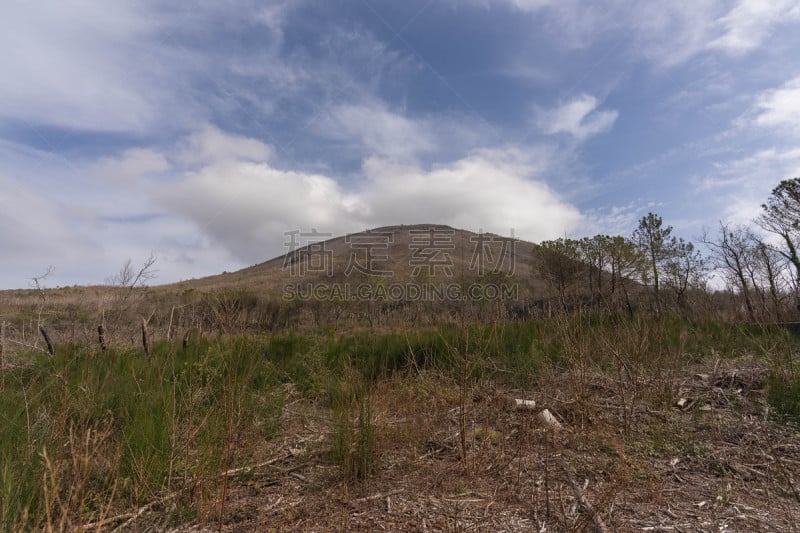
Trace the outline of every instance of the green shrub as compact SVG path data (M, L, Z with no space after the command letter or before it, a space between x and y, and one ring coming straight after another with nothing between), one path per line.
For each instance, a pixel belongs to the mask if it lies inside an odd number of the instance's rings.
M774 371L770 376L768 383L767 401L775 417L779 420L795 424L800 424L800 379L796 376L788 376Z

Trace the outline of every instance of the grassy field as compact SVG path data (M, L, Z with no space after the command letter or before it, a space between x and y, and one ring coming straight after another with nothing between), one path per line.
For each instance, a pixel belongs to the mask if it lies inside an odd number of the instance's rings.
M371 529L379 523L390 529L469 530L531 528L568 531L596 527L595 518L619 530L672 524L680 528L770 530L796 528L800 522L800 440L796 431L800 407L800 382L796 373L797 342L783 330L672 318L644 319L586 315L504 324L448 324L413 332L246 335L156 343L149 358L134 348L105 350L79 344L56 345L56 354L18 352L3 370L0 416L0 522L4 531L47 530L185 530L186 524L230 531ZM536 413L546 408L563 427L558 430L536 423ZM535 411L515 410L515 399L535 399Z

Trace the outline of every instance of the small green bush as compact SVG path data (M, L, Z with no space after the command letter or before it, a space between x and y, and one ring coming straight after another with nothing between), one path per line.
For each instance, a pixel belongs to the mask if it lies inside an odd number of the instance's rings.
M768 403L773 412L773 415L779 420L795 424L800 424L800 379L796 376L787 376L773 371L769 379L767 398Z

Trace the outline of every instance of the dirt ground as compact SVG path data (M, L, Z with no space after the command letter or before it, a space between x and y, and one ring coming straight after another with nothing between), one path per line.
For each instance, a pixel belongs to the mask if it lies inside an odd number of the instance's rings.
M333 531L794 531L800 529L800 437L797 430L771 419L762 393L767 367L751 359L688 367L671 379L669 405L655 406L644 400L657 384L643 382L640 392L627 390L607 376L586 376L584 393L576 396L574 376L552 376L546 390L504 390L488 382L465 389L431 375L406 376L377 384L370 394L375 435L374 474L367 479L344 482L343 465L332 459L332 414L288 387L280 436L260 445L258 456L238 463L249 465L229 474L222 522L209 518L174 528L172 532ZM127 526L131 530L157 530L158 505ZM562 428L543 424L537 415L548 408ZM535 400L535 408L518 408L515 399Z

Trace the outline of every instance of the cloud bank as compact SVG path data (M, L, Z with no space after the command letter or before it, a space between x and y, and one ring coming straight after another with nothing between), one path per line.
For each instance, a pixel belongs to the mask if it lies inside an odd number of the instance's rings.
M531 240L553 238L575 229L583 221L579 211L532 175L537 162L528 160L517 150L480 150L452 163L428 168L379 156L368 158L363 165L364 178L347 191L332 176L278 169L272 166L268 158L257 162L234 157L211 161L200 168L183 172L173 185L152 190L153 200L164 209L193 223L217 245L224 247L240 260L249 263L261 261L283 252L284 232L295 229L324 231L339 234L385 225L412 221L449 224L455 227L508 234L512 229L518 237ZM216 130L212 137L224 146L238 141ZM250 139L237 139L241 143L251 143Z

